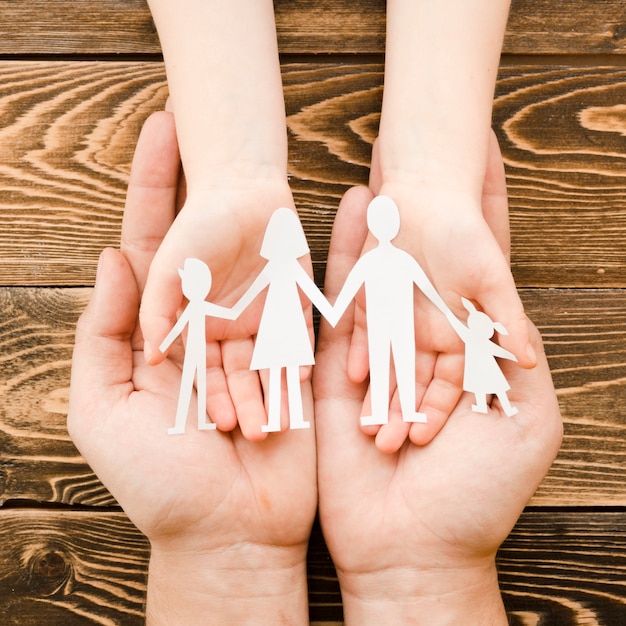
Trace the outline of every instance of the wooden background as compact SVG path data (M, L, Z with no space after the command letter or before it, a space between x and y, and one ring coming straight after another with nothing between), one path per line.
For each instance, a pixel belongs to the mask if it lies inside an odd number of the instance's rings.
M89 296L100 249L117 245L130 158L143 119L164 104L167 92L158 41L144 0L0 0L0 623L25 625L142 624L147 545L75 450L65 429L73 327ZM626 624L626 6L622 0L513 0L494 107L494 124L504 152L510 194L514 273L528 311L543 333L565 421L565 441L556 463L499 554L500 581L512 625ZM314 251L317 278L321 278L332 218L342 192L351 184L365 182L371 141L375 135L382 90L385 0L277 0L276 8L290 131L290 174L297 204ZM335 574L317 528L310 548L310 598L312 622L341 622L342 614Z

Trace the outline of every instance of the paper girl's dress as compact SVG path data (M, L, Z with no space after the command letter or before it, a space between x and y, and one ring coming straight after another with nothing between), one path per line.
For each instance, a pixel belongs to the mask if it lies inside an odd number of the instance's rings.
M298 289L298 281L312 281L298 261L282 259L276 262L270 261L261 274L271 275L265 303L255 343L250 369L254 370L312 365L314 361L314 355Z
M483 339L476 340L469 337L466 344L464 379L463 389L479 396L502 393L508 391L510 387L494 355L500 350L499 346L491 341Z

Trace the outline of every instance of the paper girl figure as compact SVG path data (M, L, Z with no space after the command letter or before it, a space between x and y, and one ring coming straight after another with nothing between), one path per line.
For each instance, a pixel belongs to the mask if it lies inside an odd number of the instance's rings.
M495 358L499 357L517 361L516 357L511 353L490 340L495 331L504 335L508 334L505 328L498 322L493 322L485 313L478 311L469 300L462 298L463 304L468 311L467 327L460 333L466 347L463 389L476 395L476 403L472 407L473 412L488 413L487 396L495 393L506 415L511 416L517 414L518 409L512 406L506 393L510 387Z
M261 291L267 288L267 295L255 343L250 370L269 369L268 424L262 427L263 432L280 432L281 385L282 369L286 369L286 376L290 423L292 429L309 428L311 423L304 421L301 395L299 367L314 364L314 353L300 298L298 286L326 318L331 312L330 305L297 259L309 253L307 241L296 213L288 208L279 208L271 215L259 255L269 261L234 308L238 313L248 306Z
M385 196L378 196L372 200L367 211L367 221L370 232L378 241L378 245L360 258L351 271L335 303L331 324L335 325L361 287L365 286L366 314L370 376L370 387L372 415L360 418L363 425L381 425L387 423L389 411L390 359L392 355L403 418L404 422L426 422L428 418L422 413L416 412L415 371L414 284L444 313L455 329L460 323L454 316L436 290L419 264L410 254L394 246L391 242L398 234L400 226L400 214L393 200Z
M194 376L196 379L198 407L198 430L216 429L215 423L207 421L206 404L206 316L220 317L227 319L236 319L236 314L233 310L204 301L212 286L212 275L207 265L199 259L187 258L184 263L184 268L178 270L181 278L183 295L190 301L174 326L159 347L161 352L165 352L177 336L181 334L186 325L188 328L180 390L175 425L167 430L169 434L184 434L186 419L192 395Z

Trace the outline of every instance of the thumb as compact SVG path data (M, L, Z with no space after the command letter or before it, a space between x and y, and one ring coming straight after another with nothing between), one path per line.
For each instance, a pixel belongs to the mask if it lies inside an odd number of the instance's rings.
M68 423L70 430L75 426L78 414L83 419L91 417L95 406L100 411L106 410L106 401L111 398L111 389L128 383L132 380L133 358L131 339L136 326L139 301L138 289L133 273L124 256L117 250L105 249L100 256L95 287L88 306L78 321L72 364L70 404Z

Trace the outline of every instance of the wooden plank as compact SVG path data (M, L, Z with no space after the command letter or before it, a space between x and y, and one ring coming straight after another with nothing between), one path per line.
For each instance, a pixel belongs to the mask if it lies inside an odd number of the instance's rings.
M65 425L74 325L88 298L89 289L3 288L0 292L0 474L0 501L17 500L92 505L113 505L113 499L92 474L69 440ZM563 290L522 290L522 296L530 316L538 325L543 334L565 422L565 436L561 452L533 501L535 505L558 506L626 505L626 411L623 400L626 392L626 290L603 291Z
M623 286L625 275L623 268L626 261L626 179L625 174L626 142L623 130L626 117L626 69L614 67L577 68L568 65L543 67L504 65L501 69L494 106L493 123L499 136L507 169L513 240L513 262L518 283L548 286Z
M145 0L24 0L16 3L5 0L0 6L3 18L0 30L0 54L4 55L133 54L160 54L160 48L157 34ZM507 54L623 54L626 50L626 18L621 0L606 0L590 3L585 0L571 0L565 5L548 0L513 0L503 50ZM275 11L280 51L285 54L380 54L384 51L385 31L385 0L362 0L357 3L346 0L275 0Z
M498 567L501 587L511 626L527 626L531 624L558 626L581 624L614 625L626 623L626 557L624 551L626 513L606 511L589 512L577 511L570 512L556 510L543 512L529 511L523 515L498 554Z
M163 105L167 93L162 66L157 63L9 62L0 62L0 249L0 285L91 285L99 252L107 245L117 245L129 165L142 120ZM513 270L519 286L600 287L626 287L626 179L623 168L626 149L622 132L626 97L626 69L615 67L527 66L503 65L494 110L494 123L501 140L508 172L513 243ZM376 135L383 79L381 64L285 64L283 68L290 140L290 180L312 249L317 275L321 279L334 211L344 190L350 185L367 181L371 143Z
M81 626L90 624L139 626L144 623L144 607L149 549L147 541L128 520L123 513L91 513L66 510L51 512L32 510L0 509L0 620L4 626L38 626L42 624Z
M40 624L81 626L85 624L142 624L149 547L146 541L122 513L62 510L0 509L0 616L4 625L36 626ZM609 625L620 624L626 619L626 557L623 550L626 513L607 511L590 512L544 511L527 510L497 555L502 592L511 625L519 626L533 624L565 626L586 623ZM310 615L313 624L342 623L341 599L335 571L320 531L316 525L311 538L308 559Z

